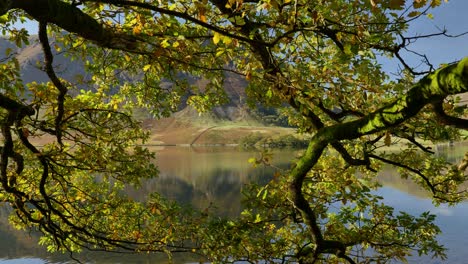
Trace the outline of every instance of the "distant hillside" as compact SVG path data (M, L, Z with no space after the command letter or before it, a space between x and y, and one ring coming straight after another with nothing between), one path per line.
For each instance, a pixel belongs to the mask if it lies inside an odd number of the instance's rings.
M204 124L209 123L227 121L233 121L248 125L256 125L273 124L279 126L288 126L285 119L278 118L278 114L275 109L260 107L254 110L249 109L246 105L246 99L245 88L247 84L245 79L233 74L227 74L224 85L229 101L227 104L215 108L209 113L200 115L195 111L182 102L180 109L173 117L183 122L188 121L193 121ZM30 38L30 45L26 47L16 50L18 60L21 67L21 74L22 78L25 83L33 81L40 82L44 82L49 81L46 73L39 69L37 62L43 60L42 48L36 35ZM79 74L84 80L88 79L82 63L78 61L71 61L60 53L54 57L54 66L58 74L62 77L73 82ZM0 54L4 54L7 48L16 49L14 45L4 38L0 38ZM206 80L189 79L192 84L202 86L206 84ZM468 104L468 93L460 95L462 99L462 104ZM150 117L145 113L141 112L139 117Z
M45 82L49 80L45 72L39 69L37 62L43 60L42 48L36 35L30 38L30 45L22 48L18 49L14 45L4 38L0 38L0 54L5 54L6 49L9 48L16 49L16 56L20 64L21 70L21 76L24 82L27 83L34 81L39 82ZM83 65L79 62L71 62L61 54L56 54L54 58L54 66L58 74L65 79L74 80L77 75L84 75L85 73Z
M212 109L211 113L200 115L190 107L187 107L186 102L181 102L180 110L174 117L181 118L198 122L206 122L212 120L209 122L229 121L257 123L262 121L265 114L272 114L277 115L275 110L269 109L266 113L256 110L253 112L246 106L245 101L246 97L245 88L247 84L245 79L239 77L232 74L227 74L225 81L225 90L230 102ZM45 72L40 69L37 62L43 60L42 48L36 35L30 38L30 45L16 50L16 55L20 64L21 70L21 77L25 83L34 81L39 82L45 82L49 80ZM71 61L60 53L55 55L54 60L54 66L59 76L72 82L79 76L84 80L88 79L82 62L76 61ZM0 38L0 54L4 54L7 48L17 49L14 45L4 38ZM191 84L201 86L205 85L208 81L191 78L187 78ZM146 113L140 112L140 116L151 117ZM283 125L287 125L284 121ZM282 125L277 123L276 125Z

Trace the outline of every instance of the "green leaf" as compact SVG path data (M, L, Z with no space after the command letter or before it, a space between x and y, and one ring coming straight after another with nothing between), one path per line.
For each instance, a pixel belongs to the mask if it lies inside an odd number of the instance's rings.
M0 17L0 24L3 24L9 21L10 20L9 15L9 13L7 13L1 16Z
M389 3L389 8L395 10L400 10L404 9L405 4L406 0L390 0Z
M417 11L413 11L409 13L408 16L409 17L415 17L421 14L421 12Z
M353 51L352 53L352 46L349 44L345 44L344 47L344 53L347 55L352 55Z

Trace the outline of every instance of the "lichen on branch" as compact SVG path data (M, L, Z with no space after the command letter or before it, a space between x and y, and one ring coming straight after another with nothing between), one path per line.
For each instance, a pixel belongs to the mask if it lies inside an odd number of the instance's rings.
M384 130L389 129L402 123L414 116L426 105L442 99L450 95L466 92L468 92L468 56L457 63L443 67L433 73L429 74L419 81L405 94L390 104L360 119L353 121L320 128L311 140L307 149L303 155L296 163L290 174L292 181L290 187L290 196L295 208L301 213L304 223L308 225L311 233L311 239L317 244L317 250L324 252L333 249L325 245L338 245L342 248L343 244L337 243L333 244L327 243L318 224L316 214L312 209L309 203L305 198L303 192L303 184L306 177L309 172L319 160L328 144L348 139L355 139L365 135L376 133Z

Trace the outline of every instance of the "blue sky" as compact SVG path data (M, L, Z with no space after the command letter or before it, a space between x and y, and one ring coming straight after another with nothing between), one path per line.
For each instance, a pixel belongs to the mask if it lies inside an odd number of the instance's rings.
M423 17L412 23L407 36L410 36L434 33L441 31L438 29L447 29L447 34L457 35L468 31L468 19L465 17L468 10L468 0L451 0L447 3L443 2L441 6L435 9L430 10L434 18ZM468 56L468 34L455 38L449 38L442 36L426 39L422 39L411 45L411 48L419 53L425 54L430 60L432 64L436 67L443 63L447 63L462 59L464 57ZM420 58L405 53L412 67L420 65ZM395 63L386 62L384 69L391 72L396 72L399 66ZM421 68L420 70L425 70Z
M465 13L468 11L468 0L449 0L447 4L444 0L441 6L430 11L433 15L433 20L427 17L423 17L412 23L407 36L413 36L416 34L427 34L437 32L441 29L446 28L451 35L457 35L468 31L468 20ZM468 56L468 34L457 38L448 38L443 36L426 39L422 39L411 45L411 48L419 53L425 54L430 60L434 67L438 67L440 64L452 62ZM384 70L390 73L397 73L399 68L397 61L390 61L384 60ZM403 54L411 66L416 67L421 64L420 58L409 54ZM21 25L26 27L30 32L30 34L36 34L37 30L37 24L33 23L29 23ZM425 70L421 67L416 70Z

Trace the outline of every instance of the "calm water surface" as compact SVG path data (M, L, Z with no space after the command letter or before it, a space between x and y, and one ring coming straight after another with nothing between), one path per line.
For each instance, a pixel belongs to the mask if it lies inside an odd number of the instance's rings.
M156 162L160 170L160 176L147 182L140 191L129 190L129 194L137 199L143 199L147 193L157 191L172 199L191 204L198 208L216 207L220 215L227 216L237 216L241 210L239 193L245 184L252 181L259 182L267 182L276 169L261 166L254 168L246 161L252 157L260 157L258 151L242 151L236 148L207 147L187 148L168 147L155 149L158 153ZM439 239L449 250L449 259L444 261L418 258L411 259L409 263L468 263L468 203L463 203L453 207L441 206L437 208L432 205L430 200L426 198L424 192L409 182L403 182L390 170L386 170L383 174L381 179L385 186L378 191L385 199L386 203L393 206L398 210L405 211L417 214L426 211L430 211L437 215L437 221L443 232ZM17 231L11 228L7 222L8 209L0 206L0 264L13 264L72 263L69 255L53 254L48 253L42 248L37 245L37 238L32 234ZM82 261L93 263L167 263L167 259L160 255L125 255L105 253L88 252L76 256ZM291 159L298 155L299 151L287 150L275 150L272 163L279 167L287 168ZM445 147L440 149L441 155L446 155L455 162L468 148L468 142L453 147ZM192 261L183 256L178 256L174 263L186 263Z

